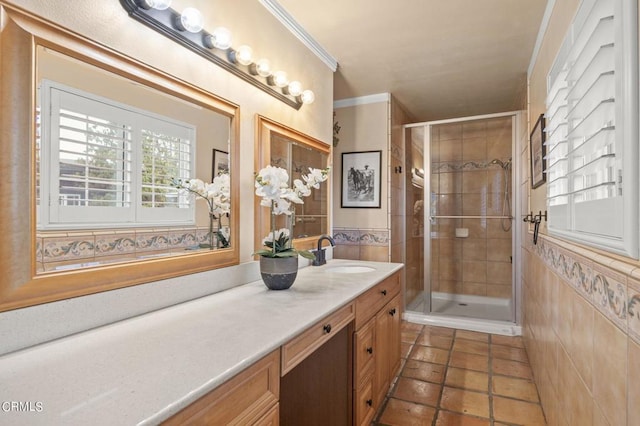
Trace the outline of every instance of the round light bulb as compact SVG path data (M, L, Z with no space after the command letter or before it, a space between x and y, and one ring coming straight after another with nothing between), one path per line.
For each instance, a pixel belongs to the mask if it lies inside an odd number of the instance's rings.
M282 88L288 85L288 77L285 71L277 71L272 74L273 84L277 86L278 87Z
M172 0L143 0L146 5L150 8L153 8L159 10L164 10L169 8L172 2Z
M301 100L303 104L311 104L315 100L315 96L312 90L304 90L301 95Z
M253 60L253 51L248 45L242 45L235 50L235 61L243 65L250 65Z
M223 50L229 49L231 46L231 31L224 27L219 27L214 30L212 34L207 36L206 37L205 45L210 48L214 47Z
M292 96L296 97L302 94L303 90L302 85L299 81L293 81L289 83L288 88L288 93Z
M271 74L271 66L269 60L264 58L259 60L255 63L256 72L258 76L259 75L263 77L269 77Z
M179 18L179 26L183 30L193 33L199 33L203 28L203 17L201 13L195 8L191 7L184 9L182 13Z

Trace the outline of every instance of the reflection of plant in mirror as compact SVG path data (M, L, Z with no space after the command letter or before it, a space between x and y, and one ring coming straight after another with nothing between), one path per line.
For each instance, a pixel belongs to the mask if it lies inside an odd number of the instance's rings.
M341 127L336 119L336 114L334 110L333 116L334 120L333 127L333 147L335 147L338 145L339 141L338 135L341 129Z
M213 238L214 234L213 229L213 221L218 220L218 228L215 234L217 237L219 246L224 248L229 247L229 237L228 230L222 227L221 220L222 216L228 216L230 211L230 179L228 174L225 173L217 175L210 184L205 184L201 179L189 179L185 180L172 178L172 186L184 190L207 201L209 209L209 245L203 244L199 247L214 249Z
M303 197L310 196L312 188L319 189L321 183L327 180L330 168L321 169L309 168L309 174L302 176L302 180L296 178L293 182L293 188L289 188L289 176L286 170L280 167L268 166L257 172L255 179L256 195L262 197L261 205L269 208L271 215L271 233L263 241L263 245L270 249L258 250L255 254L266 257L293 257L299 255L309 259L315 259L314 255L306 250L296 250L292 247L291 230L286 228L275 230L275 216L283 214L289 216L293 215L292 203L299 204L304 204ZM290 220L290 228L294 221Z

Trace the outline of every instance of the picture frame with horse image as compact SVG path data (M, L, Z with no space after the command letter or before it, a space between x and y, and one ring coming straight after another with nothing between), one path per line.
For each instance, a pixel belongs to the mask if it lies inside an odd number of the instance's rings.
M348 152L342 153L341 190L341 208L381 208L381 183L382 161L382 150L372 151Z

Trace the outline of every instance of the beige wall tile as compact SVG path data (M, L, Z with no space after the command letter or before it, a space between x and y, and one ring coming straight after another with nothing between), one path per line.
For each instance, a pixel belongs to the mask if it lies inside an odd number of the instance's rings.
M473 219L463 219L461 228L467 228L469 231L469 238L487 238L487 230L488 224L491 220Z
M481 261L469 261L463 260L462 265L462 274L463 282L486 283L487 281L487 262Z
M386 246L374 246L360 245L360 260L376 261L385 262L389 262L389 248Z
M466 238L466 239L461 240L462 252L462 258L465 260L471 260L482 261L486 260L488 255L487 250L487 239Z
M464 161L485 161L487 154L487 141L483 134L482 136L470 138L464 138L462 144L462 157Z
M511 239L512 233L512 228L514 224L508 221L504 223L504 229L503 226L503 221L500 219L486 219L487 238L498 239ZM519 223L516 219L515 223L516 225Z
M468 295L483 296L487 296L487 285L484 283L479 283L463 282L462 290L462 294Z
M593 396L595 401L599 406L610 423L616 425L626 425L627 355L627 336L623 333L612 323L597 311L594 316L594 330L593 365L598 367L593 369Z
M491 238L486 240L487 250L487 255L486 259L490 261L507 262L511 262L512 250L512 244L510 239L495 239Z
M593 356L594 342L594 310L593 306L574 291L573 302L571 306L572 314L571 318L570 349L570 354L578 372L585 383L588 389L592 389Z
M460 215L462 204L463 199L462 195L458 194L442 194L437 197L437 204L436 209L437 215L444 216Z
M480 137L486 137L487 127L487 120L470 120L462 123L462 135L463 139L473 138Z
M441 162L462 161L462 143L461 139L450 139L448 140L441 140L439 147L439 161Z
M630 340L629 339L628 348L628 375L630 379L628 382L627 409L629 426L635 421L640 421L640 351L640 345Z
M473 193L477 194L487 192L487 170L478 170L476 171L466 171L462 173L462 181L461 179L462 186L460 192L467 193Z
M504 285L487 283L486 290L486 296L490 297L511 299L512 295L512 285Z
M504 262L487 262L486 272L487 282L498 284L512 284L512 264Z
M438 192L441 194L448 194L463 193L463 173L459 172L447 172L445 173L440 173L437 175L439 179L439 185Z
M439 140L442 141L454 139L462 139L462 123L452 123L450 124L444 124L437 126Z
M336 245L333 249L333 254L334 258L339 259L360 260L360 247L352 245Z

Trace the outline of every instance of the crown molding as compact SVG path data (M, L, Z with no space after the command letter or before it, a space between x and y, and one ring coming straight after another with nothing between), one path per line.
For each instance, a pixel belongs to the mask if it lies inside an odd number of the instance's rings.
M527 75L529 79L530 78L536 63L541 46L548 27L551 19L556 0L548 0L546 6L536 40L533 51L531 57Z
M292 33L304 44L335 73L338 65L337 60L324 49L284 8L275 0L259 0L260 3L271 13Z

